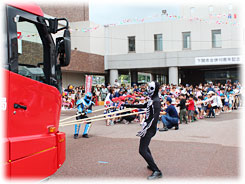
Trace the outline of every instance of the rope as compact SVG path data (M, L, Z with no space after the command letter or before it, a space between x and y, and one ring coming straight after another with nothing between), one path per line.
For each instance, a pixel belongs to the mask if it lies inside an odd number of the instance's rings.
M91 119L95 119L99 117L102 117L116 114L129 111L133 110L136 108L131 109L133 108L129 108L122 110L106 114L98 115L99 116L90 117L83 119L81 119L84 121L90 121ZM75 121L73 120L71 121L65 122L61 122L60 126L62 124L71 123L69 122L73 122ZM81 120L74 120L77 121L75 122L80 122Z
M104 108L93 111L92 113L98 112L104 110L110 109L111 108L115 108L113 105L112 107ZM81 115L82 114L78 114L78 115L71 116L63 119L59 121L61 122L65 121L65 120L73 118ZM85 114L83 113L82 113L83 115Z
M81 122L80 123L76 122L64 124L58 125L61 127L67 126L77 124L87 123L83 120L81 121L80 119ZM147 111L140 111L142 112L138 112L127 114L117 116L116 118L120 117L131 116L129 115L134 115L142 113L145 113ZM108 117L106 118L101 118L92 120L89 122L93 122L103 120L112 119L116 117Z

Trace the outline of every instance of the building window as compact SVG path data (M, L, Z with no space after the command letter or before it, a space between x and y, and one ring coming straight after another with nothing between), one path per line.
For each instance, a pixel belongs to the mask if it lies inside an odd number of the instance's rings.
M183 39L183 49L191 49L191 33L189 32L184 32L182 33Z
M229 3L228 8L230 14L232 10L233 9L232 4L230 4Z
M163 50L162 45L162 34L155 34L154 37L154 50L157 51L162 51Z
M190 16L193 17L195 12L195 7L191 7L190 10Z
M211 4L209 7L209 14L212 14L214 10L214 8Z
M45 44L43 40L40 35L40 26L32 22L26 21L27 20L21 18L19 22L16 23L18 36L18 42L17 40L18 48L18 74L38 81L43 83L47 82L46 74L44 72L44 66L42 62L46 61L47 60L44 56L44 50Z
M128 38L128 52L135 52L135 36L131 36L129 37Z
M221 41L221 30L212 30L212 48L221 48L222 44Z

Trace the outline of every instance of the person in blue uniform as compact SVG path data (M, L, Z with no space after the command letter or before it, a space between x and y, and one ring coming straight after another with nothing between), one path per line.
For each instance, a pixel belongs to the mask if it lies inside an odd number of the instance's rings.
M89 91L82 100L82 98L76 101L77 109L77 115L79 115L80 113L80 116L77 116L76 119L76 120L85 119L83 118L88 118L87 114L90 113L92 113L92 106L93 104L92 99L92 95ZM87 138L88 138L88 133L91 126L91 122L87 122L85 126L84 131L82 137ZM74 139L78 139L79 132L80 130L81 124L75 124L75 128Z

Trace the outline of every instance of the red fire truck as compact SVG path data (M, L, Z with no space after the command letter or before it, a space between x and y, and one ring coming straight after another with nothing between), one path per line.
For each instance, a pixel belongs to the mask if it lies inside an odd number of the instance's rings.
M34 4L9 4L5 6L6 14L5 21L6 38L5 42L6 48L6 59L1 68L4 78L5 85L3 95L1 98L1 108L4 112L5 127L4 143L5 141L5 169L7 178L35 178L39 179L48 177L54 173L61 167L65 160L66 147L65 142L65 133L58 131L61 106L61 67L69 66L71 49L70 40L70 33L68 29L68 21L64 18L46 18L40 7Z

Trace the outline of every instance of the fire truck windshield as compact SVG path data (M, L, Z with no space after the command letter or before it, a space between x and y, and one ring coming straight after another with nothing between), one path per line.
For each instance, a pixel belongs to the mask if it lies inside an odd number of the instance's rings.
M19 74L32 79L40 81L45 83L45 77L43 69L44 56L43 52L43 44L37 28L35 24L31 22L25 21L18 21L17 24L18 47L18 72Z

